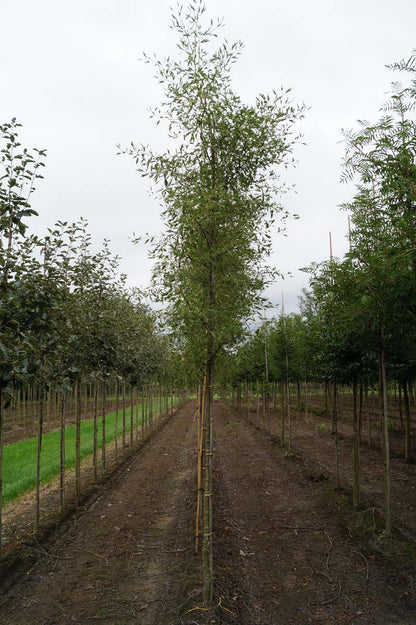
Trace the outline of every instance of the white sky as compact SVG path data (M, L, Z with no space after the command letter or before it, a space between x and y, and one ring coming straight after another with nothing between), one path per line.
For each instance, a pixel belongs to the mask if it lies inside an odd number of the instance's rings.
M161 95L151 67L139 61L142 51L163 56L175 54L175 35L170 29L170 0L0 0L0 124L14 117L24 126L21 133L22 145L48 149L45 180L39 182L32 204L41 216L32 221L32 229L40 233L60 219L71 222L85 216L95 240L111 239L111 250L123 257L120 269L128 274L130 284L146 287L152 269L144 246L133 246L128 239L133 232L158 234L162 228L157 201L148 195L148 183L136 174L133 162L126 156L117 156L116 143L127 145L132 140L164 149L164 133L149 119L148 108L159 103ZM311 107L301 127L307 145L297 150L299 164L288 180L296 184L298 193L284 197L285 206L302 218L288 224L287 237L277 236L273 261L283 272L292 271L293 277L277 283L268 292L274 304L280 303L283 288L286 312L296 310L298 296L308 277L297 269L329 257L328 232L332 231L334 255L341 257L346 248L347 216L336 207L351 197L352 189L339 184L342 152L341 128L353 128L357 119L376 120L391 81L399 78L384 68L385 64L407 57L416 46L416 1L408 0L206 0L209 17L225 17L224 34L229 41L242 40L246 47L234 71L234 87L248 103L260 92L268 92L281 86L292 88L293 99Z

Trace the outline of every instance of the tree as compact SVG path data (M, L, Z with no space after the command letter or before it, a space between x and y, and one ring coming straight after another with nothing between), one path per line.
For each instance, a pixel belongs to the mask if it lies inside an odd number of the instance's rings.
M26 370L29 361L24 357L26 353L24 326L31 325L39 320L43 312L38 309L33 311L31 306L24 306L27 302L20 291L24 276L38 270L39 264L33 260L32 251L37 242L35 238L25 239L25 233L27 228L26 219L36 213L30 206L30 197L34 190L36 179L42 178L39 169L44 166L45 150L33 149L34 155L26 148L20 149L21 145L18 140L19 125L14 117L10 122L0 126L1 155L0 160L0 534L1 536L2 518L1 513L3 446L4 406L10 399L18 370Z
M260 293L270 274L263 261L271 249L273 223L282 210L276 199L279 183L276 166L290 163L296 138L293 134L294 123L302 116L303 107L293 106L286 91L258 96L254 105L245 105L231 87L230 70L240 55L242 43L224 44L213 50L220 23L203 25L204 4L196 0L172 17L172 25L178 34L179 60L144 57L155 66L158 79L165 89L165 101L154 113L156 121L167 121L173 148L159 155L143 146L132 145L127 151L134 157L139 171L153 180L164 205L165 234L153 247L153 256L158 260L154 272L154 284L161 300L167 302L170 322L183 337L202 378L204 367L207 375L205 446L206 477L205 492L203 561L204 571L204 600L209 602L213 596L212 555L212 490L211 486L213 390L215 363L220 350L236 341L245 322L261 300Z
M397 326L414 324L416 309L416 226L414 217L416 206L416 123L414 116L416 101L416 51L408 58L388 67L412 75L410 84L403 86L399 83L393 83L390 97L381 110L384 114L376 123L360 122L358 131L345 132L346 144L343 180L358 180L357 192L352 202L345 206L352 212L351 257L356 258L368 277L368 297L376 304L379 346L380 380L380 389L383 400L383 433L386 491L386 534L391 532L391 513L386 375L388 351L393 344Z

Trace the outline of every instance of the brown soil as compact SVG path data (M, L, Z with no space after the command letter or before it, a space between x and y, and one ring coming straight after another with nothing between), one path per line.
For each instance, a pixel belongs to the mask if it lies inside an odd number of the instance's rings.
M100 483L104 481L140 447L144 444L149 436L157 434L157 430L165 416L156 415L153 422L154 433L147 424L143 432L140 426L133 431L133 437L127 432L125 445L121 435L117 441L117 457L115 441L106 445L106 461L105 468L102 467L101 448L99 452L97 471L97 482L94 481L93 455L89 456L82 461L80 470L81 496L84 500L100 490ZM2 553L12 556L14 552L22 542L33 536L35 521L35 507L34 494L29 490L5 506L2 515ZM40 526L43 531L50 526L54 527L64 517L71 513L76 507L75 485L75 468L65 471L65 509L62 516L59 511L60 501L60 480L58 476L40 487Z
M228 409L217 414L216 441L217 490L221 513L217 517L217 569L219 589L228 599L228 606L234 605L235 622L246 624L320 623L327 625L346 623L389 625L393 623L410 624L415 622L416 597L412 594L415 571L406 573L387 556L393 544L376 545L360 536L356 527L350 527L339 509L349 503L345 493L334 493L333 488L309 459L315 440L305 451L304 460L299 454L286 457L284 451L263 432L256 430Z
M196 432L190 407L179 411L113 481L109 482L84 510L82 514L76 516L63 535L37 546L39 557L3 596L1 602L2 625L48 624L100 622L106 625L120 623L152 623L174 622L176 610L186 603L188 596L193 599L194 588L188 584L195 579L193 548L193 499L195 478Z
M346 491L335 492L326 477L328 448L319 446L315 455L315 443L324 440L314 428L303 423L305 442L301 450L302 435L293 443L299 454L286 457L283 449L268 435L249 424L221 402L215 402L214 527L215 608L204 611L201 600L200 557L194 554L194 517L196 482L196 430L191 403L180 410L161 430L65 527L40 545L32 544L26 570L13 578L13 584L4 584L0 602L1 621L5 625L39 625L98 622L108 625L139 623L143 625L197 625L208 623L247 625L278 625L316 623L327 625L346 623L377 625L414 625L416 602L414 592L415 570L411 568L414 542L403 542L399 535L392 540L381 539L377 513L367 514L368 502L357 516L351 509ZM376 460L372 471L379 472L380 464ZM403 549L408 548L407 561Z
M309 462L318 476L335 478L335 446L334 435L331 435L329 421L319 417L298 417L294 416L292 423L293 436L292 441L293 449ZM401 440L397 440L394 432L389 435L391 452L390 467L394 523L402 529L416 536L416 473L414 464L408 464L403 460ZM374 430L372 434L372 447L368 444L365 430L362 436L360 455L361 489L363 501L377 509L378 514L384 518L384 473L379 430ZM339 473L341 486L351 491L353 482L353 440L352 423L341 421L339 425ZM276 415L272 422L271 433L277 437L281 436L280 416ZM288 434L288 426L286 422L286 438ZM322 432L322 423L327 424Z

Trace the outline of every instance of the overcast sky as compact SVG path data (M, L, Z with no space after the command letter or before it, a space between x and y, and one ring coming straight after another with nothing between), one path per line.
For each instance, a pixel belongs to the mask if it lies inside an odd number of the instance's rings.
M148 183L135 172L134 164L127 156L117 156L117 144L127 145L131 141L148 143L154 147L164 149L164 129L155 128L147 111L162 98L151 67L138 60L143 51L163 56L175 54L175 36L169 24L171 0L0 0L0 124L15 117L24 125L21 135L23 145L48 149L45 179L39 183L32 204L40 216L32 221L32 230L41 233L58 220L75 221L84 216L97 243L109 237L112 250L123 258L120 269L128 274L130 285L147 286L152 268L145 247L128 241L133 232L160 234L162 227L158 202L148 194ZM273 88L292 87L293 100L311 107L301 127L307 145L297 150L298 166L286 179L297 186L297 193L284 198L285 207L301 216L299 221L289 222L286 237L276 236L273 264L294 276L278 282L268 292L273 303L279 305L283 288L286 311L296 311L298 297L308 278L298 269L329 257L329 230L332 234L335 257L346 251L347 217L337 206L351 198L353 190L339 183L342 153L341 128L353 128L357 119L376 120L392 80L399 78L385 68L385 64L407 57L416 46L416 1L408 0L207 0L208 16L225 18L224 36L230 41L242 40L246 46L232 76L235 89L249 104L259 92L270 92Z

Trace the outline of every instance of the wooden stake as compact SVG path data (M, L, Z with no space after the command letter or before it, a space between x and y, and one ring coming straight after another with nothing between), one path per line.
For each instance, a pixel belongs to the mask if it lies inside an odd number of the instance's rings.
M201 507L202 474L203 441L204 437L203 435L204 429L205 410L206 384L207 377L205 370L203 380L202 397L200 398L198 392L197 397L198 406L197 404L198 431L198 458L197 481L197 499L196 522L195 551L197 554L199 547L200 515Z

